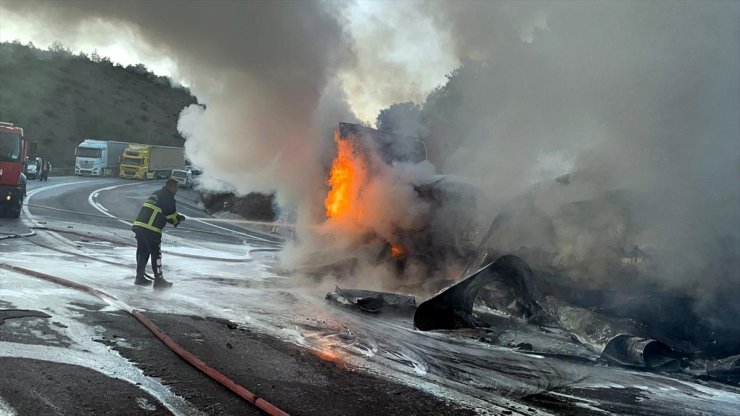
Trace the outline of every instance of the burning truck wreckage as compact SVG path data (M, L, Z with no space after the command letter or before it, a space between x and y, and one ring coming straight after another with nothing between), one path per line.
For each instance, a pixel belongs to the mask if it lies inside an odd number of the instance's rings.
M737 304L728 299L728 310L700 315L688 295L662 291L638 278L652 272L650 251L633 242L637 234L624 206L634 204L629 193L614 189L592 199L581 199L578 191L570 192L580 182L596 182L599 178L584 172L562 176L519 196L486 222L476 219L476 202L482 197L476 189L458 178L434 174L423 140L341 122L334 135L337 153L328 174L329 191L325 199L326 223L313 229L312 238L323 250L305 255L293 271L317 280L329 275L336 277L337 287L325 297L329 303L375 320L398 316L420 331L458 332L476 340L530 354L565 358L593 365L611 366L711 380L736 386L740 380L740 327L726 316L738 316ZM577 265L569 253L557 252L555 233L566 223L585 233L611 233L621 247L611 247L609 256L598 259L599 267ZM550 213L538 212L533 201L547 192L565 202ZM609 284L589 285L582 277L590 271L614 275ZM372 224L370 217L405 211L403 215L390 214L394 219L384 218L382 228ZM370 289L350 287L356 280L368 284L368 275L378 281ZM529 241L497 243L515 233ZM386 192L384 197L377 196L389 187L404 188L407 192ZM527 228L530 235L512 232L518 228ZM737 264L728 264L723 270L737 270ZM519 247L503 253L500 247ZM537 241L542 246L524 246Z
M45 406L29 413L104 414L257 414L481 414L740 415L740 108L739 2L499 2L442 1L118 2L0 0L3 103L0 119L9 122L6 157L0 154L0 182L23 191L6 196L13 209L0 235L1 304L10 319L1 335L0 415L38 403ZM86 178L62 175L74 141L105 143L74 155L114 165L96 173L122 171L120 177ZM58 158L50 182L25 182L24 165L33 162L26 134L39 139L39 150ZM143 143L136 160L112 154L126 144ZM157 290L143 285L141 261L158 276ZM140 177L176 181L131 181L122 167L135 165ZM157 235L146 241L133 229L143 226ZM258 408L246 410L240 397Z

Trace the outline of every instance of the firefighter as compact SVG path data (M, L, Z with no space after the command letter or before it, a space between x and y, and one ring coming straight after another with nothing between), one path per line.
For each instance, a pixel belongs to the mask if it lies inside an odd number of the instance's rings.
M186 217L178 213L176 209L175 195L178 190L178 182L170 178L166 183L164 187L150 195L143 205L132 227L137 241L137 267L135 285L148 285L152 283L145 275L145 269L150 257L154 276L154 289L172 287L172 283L164 279L162 272L161 255L161 244L162 230L167 222L177 227Z
M40 180L47 181L48 181L48 177L51 169L51 162L47 161L43 163L43 165L42 172Z

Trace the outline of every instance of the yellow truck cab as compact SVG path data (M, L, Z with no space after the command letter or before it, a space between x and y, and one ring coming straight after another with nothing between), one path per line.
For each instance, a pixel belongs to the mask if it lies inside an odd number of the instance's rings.
M185 165L184 149L180 147L158 146L152 145L130 144L121 155L120 174L121 178L145 180L156 179L168 179L173 169L183 169Z

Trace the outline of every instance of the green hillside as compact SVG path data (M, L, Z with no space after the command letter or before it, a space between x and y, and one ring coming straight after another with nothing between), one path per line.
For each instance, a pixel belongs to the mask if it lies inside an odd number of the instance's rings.
M15 43L0 43L0 121L11 122L24 128L25 135L39 142L39 155L51 161L56 168L74 166L74 149L83 139L117 140L161 145L182 146L184 141L176 129L179 112L185 107L197 101L186 88L172 85L168 78L155 76L142 65L123 67L112 64L109 60L97 56L73 55L58 44L46 51Z

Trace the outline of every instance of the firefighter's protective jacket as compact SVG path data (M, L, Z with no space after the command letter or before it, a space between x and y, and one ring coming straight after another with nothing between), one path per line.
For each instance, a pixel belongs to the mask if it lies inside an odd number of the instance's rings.
M137 227L143 229L161 234L166 222L177 226L179 222L179 214L176 210L176 202L173 194L164 187L153 193L144 203L131 229L135 231Z

